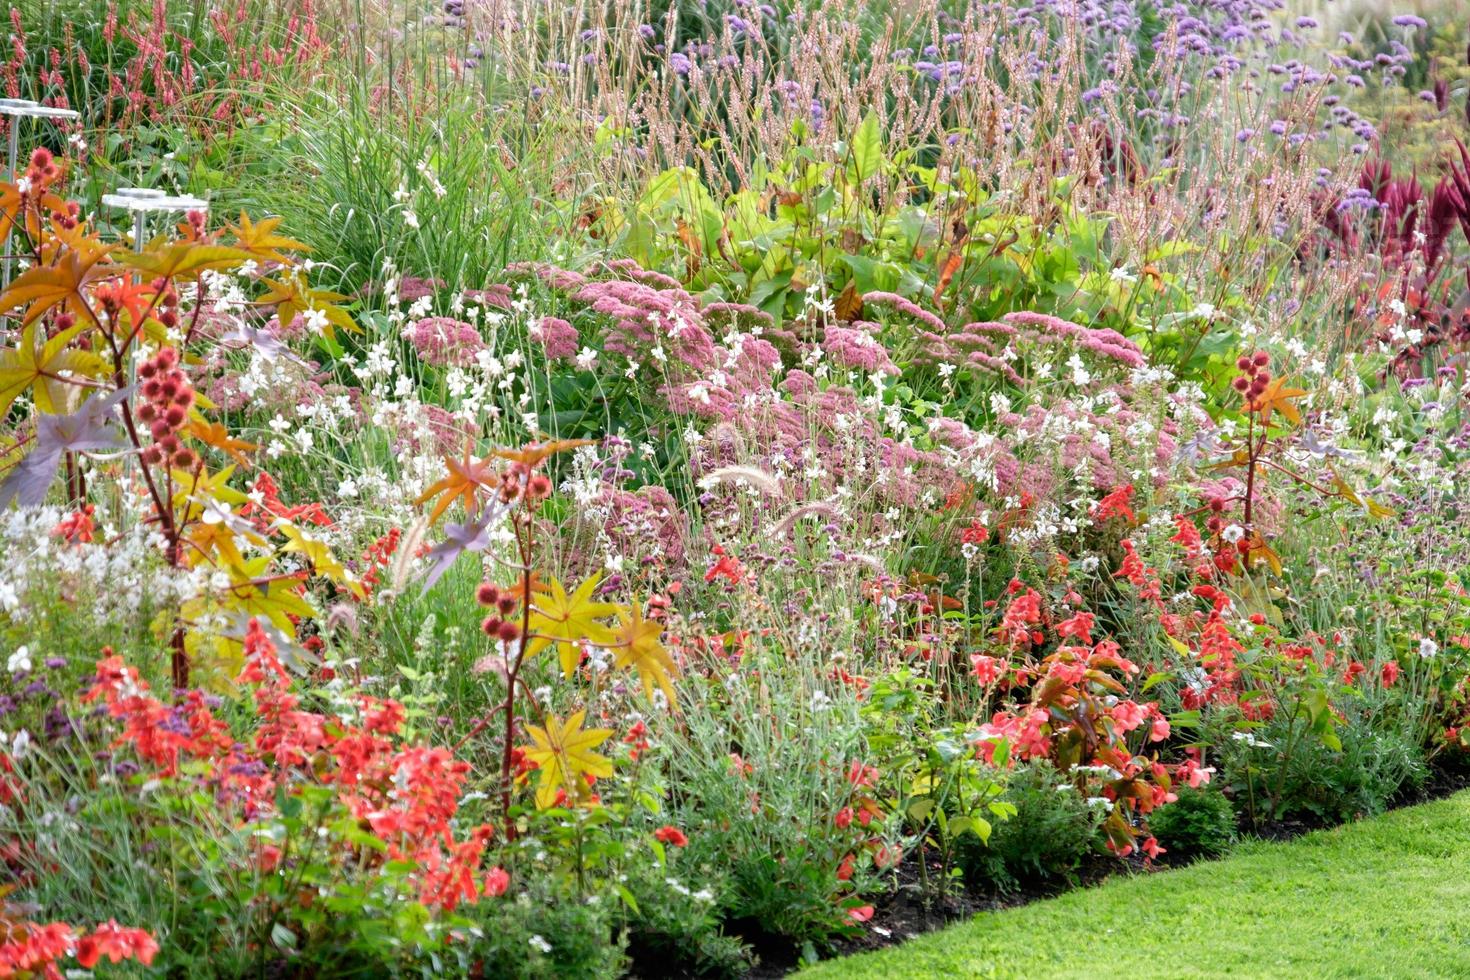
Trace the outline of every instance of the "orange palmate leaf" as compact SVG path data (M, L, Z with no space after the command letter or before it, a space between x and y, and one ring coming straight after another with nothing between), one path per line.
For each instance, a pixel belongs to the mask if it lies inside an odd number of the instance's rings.
M532 443L516 450L507 450L497 449L492 451L496 457L528 466L534 466L551 456L570 449L594 444L595 440L579 439L551 440L544 443Z
M222 423L205 421L199 418L191 418L187 428L188 434L203 443L225 452L242 465L249 466L249 460L245 453L258 449L258 445L231 437L227 428Z
M0 313L27 306L23 322L29 324L53 309L69 312L83 322L93 322L92 313L83 291L90 284L103 278L110 273L109 267L99 267L101 253L86 254L68 251L55 265L37 265L27 270L15 279L0 297Z
M16 224L21 223L23 200L17 184L0 182L0 245L6 242ZM37 204L41 213L66 210L66 202L53 194L47 193L41 196ZM32 219L31 224L36 224Z
M1282 575L1283 567L1279 556L1266 542L1259 532L1253 532L1248 540L1249 550L1246 555L1246 562L1248 566L1263 562L1267 564L1275 574Z
M1278 411L1294 425L1300 425L1302 418L1292 400L1309 394L1305 389L1286 387L1284 379L1279 377L1272 379L1265 391L1251 403L1251 410L1260 413L1263 423L1269 423L1273 410Z
M433 484L416 499L415 504L422 504L436 497L440 498L431 512L430 524L437 523L456 499L462 499L466 512L473 513L476 509L478 491L496 488L501 480L491 467L489 458L478 460L466 456L462 461L447 457L443 460L449 473Z
M279 217L268 217L255 224L242 210L238 225L229 225L228 230L235 236L237 247L256 257L288 264L293 261L281 251L307 252L311 249L302 242L274 233L283 220Z

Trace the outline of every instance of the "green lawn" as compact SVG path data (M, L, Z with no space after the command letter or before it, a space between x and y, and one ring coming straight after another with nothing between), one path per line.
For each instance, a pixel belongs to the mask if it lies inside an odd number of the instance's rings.
M826 962L799 974L802 978L997 977L1091 978L1102 977L1470 977L1470 793L1280 844L1254 843L1242 846L1228 859L1157 874L1119 878L1024 907L991 913L881 952Z

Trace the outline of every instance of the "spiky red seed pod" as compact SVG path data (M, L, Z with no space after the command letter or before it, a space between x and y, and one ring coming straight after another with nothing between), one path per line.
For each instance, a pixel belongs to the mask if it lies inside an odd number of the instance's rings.
M1269 364L1270 360L1269 353L1262 351L1258 351L1254 356L1253 362L1256 367L1264 367Z
M488 582L483 582L477 587L476 599L479 604L483 606L491 606L496 604L501 596L498 587L492 583Z
M517 599L508 592L499 596L496 605L500 614L505 617L509 617L514 611L518 605Z
M172 461L174 467L183 470L188 470L194 465L195 459L193 452L187 448L180 448L173 454Z
M498 616L488 616L482 621L481 628L486 635L493 638L497 637L500 629L504 622Z
M518 626L511 622L506 621L501 623L498 632L498 638L502 641L508 643L513 641L518 638L520 634L520 630Z

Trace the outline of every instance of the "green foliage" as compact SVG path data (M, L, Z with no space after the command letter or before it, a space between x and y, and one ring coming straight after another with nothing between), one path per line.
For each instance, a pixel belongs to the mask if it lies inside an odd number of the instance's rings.
M1219 791L1208 786L1197 788L1185 786L1178 790L1176 801L1155 810L1150 816L1149 829L1172 860L1221 856L1231 848L1237 837L1237 818L1230 800Z
M848 695L813 693L815 672L808 658L748 649L745 657L759 661L758 679L749 662L739 672L687 688L690 702L701 708L688 714L686 729L668 740L669 804L664 818L688 833L689 845L678 854L680 866L695 872L687 887L710 883L725 919L742 933L786 937L800 944L821 945L852 930L846 909L859 903L856 897L872 887L888 832L871 792L849 778L854 764L862 761L865 749L856 707ZM850 861L848 878L839 876Z
M976 841L962 840L958 859L968 882L1010 892L1026 885L1051 885L1074 882L1083 861L1100 850L1102 838L1099 829L1106 813L1102 803L1084 799L1071 784L1047 763L1034 763L1017 769L1008 779L1006 799L1016 810L1009 819L995 824L987 846Z
M536 878L529 890L503 901L480 903L467 912L475 927L454 952L458 962L453 971L466 968L486 977L503 977L512 980L560 980L564 978L595 980L623 976L626 966L622 938L617 930L618 914L612 902L581 899L557 888L554 879Z
M868 741L872 750L885 760L894 794L885 807L901 816L927 857L919 863L926 891L941 892L959 872L951 866L955 852L968 853L992 840L996 820L1005 821L1015 813L1015 804L1001 796L1007 790L1000 773L978 758L964 726L944 727L937 716L933 682L906 669L876 681L862 713L869 726ZM938 880L930 882L929 848L940 858Z
M736 937L724 934L717 911L718 901L712 891L694 892L674 878L666 877L668 870L662 863L643 863L630 866L624 884L629 894L624 904L631 971L636 975L679 973L705 977L736 977L744 975L750 967L750 950ZM719 885L712 878L709 886Z

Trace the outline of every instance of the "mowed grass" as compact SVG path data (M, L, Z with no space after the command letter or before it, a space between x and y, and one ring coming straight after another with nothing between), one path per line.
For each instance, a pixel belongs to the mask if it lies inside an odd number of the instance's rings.
M826 962L799 974L808 979L921 977L1130 978L1219 977L1326 978L1349 977L1470 977L1470 790L1453 797L1283 843L1249 843L1236 850L1231 857L1178 870L1122 878L1015 909L979 915L975 919L880 952Z

